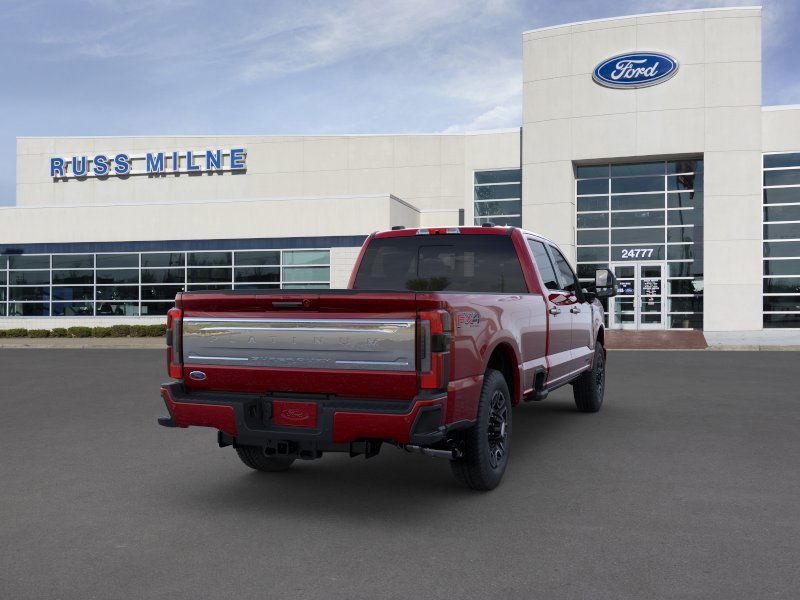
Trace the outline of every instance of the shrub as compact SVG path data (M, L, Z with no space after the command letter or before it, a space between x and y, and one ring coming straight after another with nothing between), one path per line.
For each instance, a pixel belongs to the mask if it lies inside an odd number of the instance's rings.
M111 337L112 334L111 327L94 327L91 331L91 336L97 338L104 338Z
M147 325L131 325L130 333L131 337L147 337Z
M6 330L4 330L0 329L0 338L2 338L6 337Z
M28 330L24 328L12 328L5 331L5 337L13 338L28 337Z
M28 330L28 337L33 338L45 338L50 337L50 331L45 329L38 329L34 330Z
M166 335L166 325L162 324L156 325L150 325L146 326L147 328L147 333L148 337L162 337Z
M60 338L69 337L68 329L64 328L55 328L50 331L50 337L55 337Z
M69 337L78 338L86 338L92 336L92 330L90 327L80 326L74 326L76 327L71 327L67 330Z
M113 325L109 328L111 337L127 337L131 335L131 325L126 325L119 324L117 325Z

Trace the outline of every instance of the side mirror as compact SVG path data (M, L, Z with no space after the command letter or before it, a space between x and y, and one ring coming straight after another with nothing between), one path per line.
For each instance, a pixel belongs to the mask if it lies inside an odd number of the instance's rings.
M617 295L617 282L615 277L609 269L597 269L595 273L595 295L598 297L611 297Z

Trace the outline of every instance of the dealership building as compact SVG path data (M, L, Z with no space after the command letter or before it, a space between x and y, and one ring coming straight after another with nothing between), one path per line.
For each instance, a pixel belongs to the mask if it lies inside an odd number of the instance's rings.
M517 129L456 134L18 138L16 206L0 209L0 327L48 327L162 321L177 291L204 289L338 288L346 285L361 243L370 232L395 227L455 226L485 223L520 226L555 240L573 262L580 277L590 281L596 268L610 266L618 276L620 294L608 303L608 327L636 329L700 329L706 332L773 332L800 327L800 106L762 106L761 11L760 7L685 11L622 17L550 27L523 32L523 120Z

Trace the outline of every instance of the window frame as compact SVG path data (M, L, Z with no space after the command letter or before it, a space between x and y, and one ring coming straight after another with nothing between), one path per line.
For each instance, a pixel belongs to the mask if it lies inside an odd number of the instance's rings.
M536 243L541 245L544 251L544 255L546 258L555 278L555 282L557 286L560 285L558 273L551 256L547 248L548 242L529 236L525 237L529 250L532 262L539 278L542 291L563 291L557 288L551 288L547 287L542 271L536 259L536 255L530 243Z

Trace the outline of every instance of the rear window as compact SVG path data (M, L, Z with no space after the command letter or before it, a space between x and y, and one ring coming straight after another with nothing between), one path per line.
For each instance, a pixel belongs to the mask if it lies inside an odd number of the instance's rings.
M497 235L452 235L409 236L373 239L368 246L355 281L354 288L362 290L391 290L505 293L527 293L527 287L525 283L520 263L510 237Z

